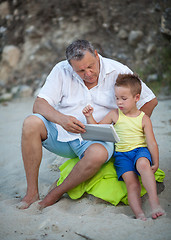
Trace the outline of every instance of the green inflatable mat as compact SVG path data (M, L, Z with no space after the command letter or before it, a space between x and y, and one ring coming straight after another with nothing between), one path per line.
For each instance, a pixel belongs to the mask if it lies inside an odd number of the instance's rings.
M104 200L116 206L118 204L121 202L127 205L128 205L127 191L125 183L122 181L118 181L116 172L113 163L115 158L111 158L108 162L104 164L95 176L94 176L90 179L82 183L73 189L69 191L68 192L68 196L69 195L71 199L77 199L81 197L84 193L87 193ZM79 158L73 158L75 159L70 159L68 160L63 164L59 167L60 171L60 177L57 183L57 186L60 185L69 174L74 166L79 160ZM155 174L155 178L157 182L163 182L163 181L165 177L165 173L160 169L158 169ZM140 182L142 187L141 190L141 196L143 196L146 192L145 188L143 186L141 181L141 177L139 177Z

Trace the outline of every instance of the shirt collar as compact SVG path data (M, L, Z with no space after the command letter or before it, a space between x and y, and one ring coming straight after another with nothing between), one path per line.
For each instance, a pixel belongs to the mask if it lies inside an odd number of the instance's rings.
M103 57L99 54L98 53L100 60L100 71L98 84L104 80L106 76L107 75L116 70L113 66L111 62L111 59L105 58Z

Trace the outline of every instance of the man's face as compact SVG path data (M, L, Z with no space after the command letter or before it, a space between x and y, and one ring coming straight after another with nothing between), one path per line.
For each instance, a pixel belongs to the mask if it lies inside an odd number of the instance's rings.
M86 52L82 60L70 60L70 62L74 71L81 77L85 84L89 89L97 85L98 81L99 74L100 70L100 62L99 57L97 53L97 51L95 51L95 56L90 53L91 52L86 51Z

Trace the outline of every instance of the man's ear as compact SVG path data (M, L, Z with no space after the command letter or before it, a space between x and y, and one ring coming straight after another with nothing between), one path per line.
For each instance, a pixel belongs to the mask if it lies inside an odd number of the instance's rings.
M136 102L138 102L140 99L140 94L136 94L135 97Z
M95 56L99 58L97 50L94 50L94 52Z
M95 58L96 56L97 60L99 60L99 56L97 50L94 50Z

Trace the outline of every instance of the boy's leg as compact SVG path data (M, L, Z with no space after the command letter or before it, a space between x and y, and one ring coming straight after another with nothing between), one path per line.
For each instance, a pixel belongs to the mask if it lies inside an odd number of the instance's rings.
M123 179L126 184L128 195L128 200L129 204L135 215L137 219L146 220L143 210L142 210L140 194L141 192L141 186L138 179L137 175L132 171L128 171L130 172L125 172L122 176Z
M151 168L150 163L148 159L144 157L142 157L138 159L136 163L136 168L141 176L142 181L143 185L147 191L149 198L150 205L152 210L152 218L155 219L158 217L163 215L164 214L164 210L160 207L159 200L157 194L156 182L155 179L154 174Z

